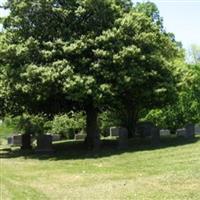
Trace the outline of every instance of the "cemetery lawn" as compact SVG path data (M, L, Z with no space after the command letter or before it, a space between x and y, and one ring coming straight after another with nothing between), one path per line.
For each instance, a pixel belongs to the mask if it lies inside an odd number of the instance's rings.
M6 147L1 145L1 165L0 172L1 184L0 186L1 200L23 200L27 199L32 200L68 200L72 199L79 200L105 200L109 199L116 200L136 199L141 200L183 200L200 199L200 139L198 136L195 140L188 143L179 139L173 138L165 141L163 145L158 148L154 148L147 145L132 144L133 146L124 151L116 149L112 142L98 153L90 153L82 148L82 144L78 142L63 142L55 144L56 153L45 155L30 154L30 152L23 153L15 147L10 151Z

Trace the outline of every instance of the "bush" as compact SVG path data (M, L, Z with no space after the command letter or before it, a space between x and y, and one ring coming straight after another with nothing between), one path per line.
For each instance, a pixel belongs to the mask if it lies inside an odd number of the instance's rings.
M17 125L17 129L23 133L31 134L37 136L45 133L45 124L47 121L47 120L44 116L40 115L35 115L23 114L23 115L19 117L19 121Z
M86 122L85 121L85 117L83 113L84 112L80 112L74 113L76 112L70 112L70 113L62 115L56 115L53 120L52 123L52 127L51 132L55 133L53 134L57 134L61 135L61 137L69 139L73 139L75 134L84 129L85 127Z
M3 124L7 127L11 127L15 129L16 129L16 128L18 125L20 120L20 116L13 117L12 115L9 115L5 116L3 120Z
M105 137L109 136L109 128L114 126L118 126L120 123L120 121L115 112L107 111L103 112L99 115L99 124L101 135Z

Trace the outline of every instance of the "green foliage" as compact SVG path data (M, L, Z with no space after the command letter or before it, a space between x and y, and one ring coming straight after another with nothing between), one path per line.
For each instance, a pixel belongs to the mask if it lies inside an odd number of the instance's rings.
M18 116L17 119L19 119L19 122L17 126L17 129L23 133L30 134L34 135L35 136L46 133L45 132L45 124L47 121L47 120L44 116L40 115L35 115L23 114L22 116Z
M72 139L74 138L74 134L75 134L84 129L85 129L86 122L85 121L85 117L83 113L81 112L70 112L70 113L62 115L56 115L53 120L52 123L51 132L55 134L58 134L65 138Z
M20 0L8 1L6 6L10 9L10 15L3 20L4 32L0 41L0 62L5 73L8 89L3 91L9 91L7 95L3 95L7 102L12 102L9 107L16 112L17 108L32 113L39 113L43 112L51 114L66 113L72 110L84 110L88 107L94 110L101 110L119 105L119 109L124 111L124 118L129 117L125 121L130 124L136 121L141 110L160 107L167 103L169 104L174 101L175 91L175 82L172 69L173 63L180 49L170 35L163 30L162 23L157 7L151 3L138 4L134 7L131 0L94 0L46 1L40 0L34 1ZM97 128L94 131L90 128L95 127L96 119L86 121L92 121L89 130L95 134ZM63 127L65 120L69 121L68 127L72 127L69 119L60 119ZM62 128L55 132L63 132ZM87 115L94 112L86 112Z
M187 58L189 62L198 65L196 64L200 64L200 46L198 45L192 44L189 50L188 51L188 58Z
M119 119L117 114L113 111L105 111L99 114L99 126L101 135L105 136L105 137L109 135L109 128L115 126L119 126L120 124L120 119Z

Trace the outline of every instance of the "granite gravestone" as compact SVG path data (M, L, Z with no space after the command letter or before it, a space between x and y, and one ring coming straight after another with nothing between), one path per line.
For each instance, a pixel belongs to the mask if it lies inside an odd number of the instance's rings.
M158 127L157 127L151 122L145 121L147 122L139 122L136 126L136 135L138 135L142 138L149 137L151 138L151 143L155 145L159 144L160 142L160 131Z
M176 135L179 137L185 137L186 133L186 129L184 128L180 128L182 129L177 129L176 131Z
M185 138L191 139L194 138L195 134L195 125L191 123L190 123L186 125L185 128L186 131Z
M200 135L200 125L199 124L195 124L195 135Z
M20 135L14 135L7 138L7 141L9 145L21 146L22 144L22 135L18 134Z
M171 134L171 133L169 129L161 129L160 132L160 136L170 136Z
M110 127L110 137L118 137L119 135L120 128L118 127Z
M125 128L121 128L123 127L119 128L118 129L118 136L119 134L118 141L118 147L119 149L123 149L128 147L128 130Z
M155 126L155 128L154 126L151 130L151 144L154 145L159 145L160 143L160 132L159 128Z
M86 134L75 134L74 139L77 140L85 140L86 136Z
M53 151L52 142L52 136L50 135L39 135L37 138L37 143L36 152L51 152Z
M143 138L144 137L149 137L153 134L151 134L152 132L152 129L156 126L151 122L146 121L144 122L139 122L136 126L136 134Z
M59 135L53 134L52 137L52 141L57 141L61 140L61 136ZM47 134L50 135L52 134Z

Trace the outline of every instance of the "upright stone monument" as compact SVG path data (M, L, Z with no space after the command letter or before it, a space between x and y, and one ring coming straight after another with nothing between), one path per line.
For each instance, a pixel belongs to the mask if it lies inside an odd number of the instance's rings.
M185 137L188 139L190 139L194 138L195 134L195 125L191 123L187 124L185 127L186 133Z
M144 122L139 122L136 126L136 134L140 136L141 138L150 137L152 134L151 135L152 131L152 130L155 126L152 122L146 121Z
M170 136L171 134L171 133L169 129L161 129L160 132L160 136Z
M200 135L200 124L195 124L195 135Z
M120 127L110 127L110 137L118 137L119 135Z
M119 144L118 142L119 145L118 148L121 149L127 148L128 146L128 130L125 128L121 127L119 128L118 129L119 136L118 140Z
M160 143L160 132L159 128L155 126L155 128L154 126L151 130L151 144L154 145L159 145Z
M87 135L86 134L78 133L80 134L75 134L74 139L77 140L85 140L85 139Z
M37 138L37 143L36 152L51 152L53 151L52 142L52 136L50 135L39 135Z
M140 136L142 138L148 137L151 138L151 143L154 145L156 145L160 143L160 131L158 127L157 127L151 122L145 121L147 122L139 122L136 126L136 135Z
M182 129L177 129L176 131L176 135L179 137L185 137L186 133L186 129L184 128L180 128Z

